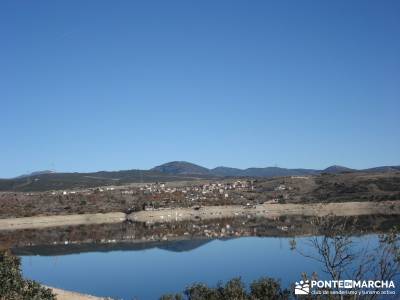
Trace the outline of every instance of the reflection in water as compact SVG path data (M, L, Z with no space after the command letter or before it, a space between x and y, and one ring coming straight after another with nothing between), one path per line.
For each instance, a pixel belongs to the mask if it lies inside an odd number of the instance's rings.
M337 282L349 280L357 282L367 281L372 282L378 281L387 283L391 281L395 282L399 279L398 275L400 270L400 240L398 234L398 228L394 227L384 234L376 235L376 240L366 242L355 238L347 233L348 224L348 220L340 221L334 219L329 222L324 222L320 221L320 226L326 233L321 236L314 236L309 238L298 247L295 239L290 241L291 249L295 250L304 257L313 260L319 264L321 272L314 272L311 276L311 280L318 280L323 273L330 279ZM352 286L351 291L357 291L361 294L367 290L373 294L364 295L357 298L353 296L352 299L375 299L386 298L389 296L377 296L382 292L395 292L394 288L390 289L370 286L366 290L365 286ZM310 278L305 274L303 274L303 282ZM390 295L395 299L396 295ZM397 285L397 292L400 290ZM349 226L354 226L351 222Z
M323 265L317 261L306 258L296 251L290 249L290 238L263 237L246 237L237 239L223 240L213 240L208 243L189 251L179 252L174 252L156 248L132 251L91 252L58 256L22 256L22 267L24 276L37 280L51 286L102 296L111 296L116 298L131 299L135 296L139 299L156 299L163 294L181 291L188 285L195 282L201 282L213 286L219 281L226 281L234 277L242 277L243 281L248 284L255 279L264 276L280 279L283 287L290 287L294 282L299 280L303 271L309 276L314 273L321 279L330 279L330 275L323 273ZM365 235L351 238L356 245L366 245L376 248L379 244L378 235ZM317 250L309 246L310 237L296 238L297 247L307 251L309 256L318 256Z
M45 254L47 250L51 252L58 251L66 253L85 251L91 251L95 247L104 251L123 247L122 243L127 247L139 248L153 247L167 241L202 239L229 238L248 236L288 237L310 235L330 235L330 224L346 224L340 229L352 235L358 235L368 233L384 233L398 223L398 216L393 216L371 215L373 216L319 218L315 217L293 216L282 216L274 219L258 218L228 218L216 220L205 220L155 224L137 223L130 223L95 225L69 226L36 230L0 231L0 246L14 249L14 253L36 253Z
M135 296L141 299L157 299L161 294L180 291L193 282L203 282L211 285L239 276L247 283L262 276L266 276L281 279L283 287L289 287L301 278L302 273L323 279L352 278L375 279L379 275L393 277L398 270L398 240L395 235L385 234L386 240L382 240L380 234L389 232L398 221L397 216L366 216L354 218L308 218L292 216L274 219L250 218L233 218L210 221L186 222L159 224L128 223L109 225L66 227L36 231L25 230L11 233L0 233L0 243L10 245L15 253L22 256L24 275L52 286L103 296L130 299ZM381 272L388 263L392 264L385 274ZM368 274L367 269L377 271Z

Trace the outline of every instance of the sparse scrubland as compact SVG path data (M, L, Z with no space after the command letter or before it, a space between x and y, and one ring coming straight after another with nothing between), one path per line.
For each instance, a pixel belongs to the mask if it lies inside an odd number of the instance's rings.
M61 215L95 213L120 212L126 213L149 209L187 207L215 205L255 205L265 203L299 203L303 204L314 203L371 201L375 202L400 200L400 173L395 172L387 173L361 173L327 174L308 176L295 176L267 178L215 179L196 180L180 182L152 183L110 187L101 187L88 189L62 190L54 190L38 192L13 192L9 191L0 193L0 218L11 218L48 215Z

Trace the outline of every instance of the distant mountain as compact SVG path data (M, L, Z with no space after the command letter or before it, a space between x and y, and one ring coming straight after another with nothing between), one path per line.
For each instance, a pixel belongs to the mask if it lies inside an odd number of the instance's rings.
M284 176L312 174L317 174L320 172L318 170L306 169L290 169L274 167L258 168L251 168L243 169L226 167L222 166L211 169L206 168L198 165L183 161L174 161L156 167L151 169L151 171L155 171L167 174L182 175L182 174L189 175L187 174L198 175L211 176L234 177L261 177Z
M244 170L236 168L233 168L220 166L210 170L211 173L217 176L245 176L241 174L243 174Z
M88 173L49 173L9 179L0 179L0 191L36 191L59 190L79 188L87 188L110 185L122 185L135 182L140 183L161 181L164 182L170 181L189 180L197 179L202 176L196 175L190 175L168 174L156 171L142 170L124 170L120 171L103 171Z
M175 161L167 163L155 167L149 170L173 175L183 175L187 174L206 175L210 175L210 170L204 167L191 163L183 161Z
M339 174L337 173L352 172L356 171L358 170L348 168L343 166L335 165L333 165L321 171L324 173Z
M256 167L244 169L234 168L221 166L211 169L206 168L198 165L183 161L174 161L156 167L150 170L171 175L196 175L211 176L234 177L264 177L287 176L317 175L322 173L337 174L348 172L392 172L399 171L400 167L389 166L360 170L353 169L337 165L333 165L323 170L296 168L298 169L293 169L274 167L256 168Z
M323 170L305 169L291 169L275 167L255 168L239 169L220 166L213 169L209 169L195 164L183 161L175 161L157 166L149 170L137 170L103 171L88 173L58 173L48 170L35 172L10 179L0 179L0 191L35 191L58 190L77 188L87 188L108 185L122 185L137 182L175 181L194 180L205 178L230 177L265 177L288 176L318 175L322 173L337 174L348 172L400 172L400 166L385 166L359 170L352 169L342 166L334 165Z
M380 166L382 167L378 167L370 168L362 170L364 172L393 172L400 171L400 166Z
M283 176L287 176L306 175L317 174L319 170L297 169L291 169L275 167L267 167L265 168L249 168L244 170L243 173L244 176L255 177L266 177Z
M41 171L35 171L28 174L24 174L17 177L15 178L22 178L34 176L45 174L49 174L56 173L55 171L51 170L43 170Z

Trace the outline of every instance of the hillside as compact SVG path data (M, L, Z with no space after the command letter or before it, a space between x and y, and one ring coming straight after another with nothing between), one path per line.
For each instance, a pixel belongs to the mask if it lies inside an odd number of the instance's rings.
M225 176L230 177L239 176L243 176L243 170L237 168L233 168L220 166L210 170L211 173L217 176Z
M144 182L169 181L186 180L198 179L198 176L172 175L156 171L136 170L126 170L124 171L104 171L89 173L60 173L42 174L31 176L19 177L12 179L0 179L0 191L9 191L13 190L18 191L36 191L57 190L77 188L85 188L109 185L120 185L137 182L137 183Z
M282 176L305 175L309 175L318 174L322 172L320 170L304 169L290 169L275 167L255 168L251 168L243 169L220 166L213 169L209 169L198 165L187 162L181 161L174 161L156 167L150 170L160 172L172 175L193 174L198 174L206 176L238 177L267 177Z
M353 172L358 170L348 168L343 166L335 165L333 165L321 171L324 173L337 174L347 172Z
M149 170L168 174L176 175L195 174L206 175L210 175L210 170L204 167L191 163L183 161L175 161L167 163L155 167Z
M207 168L187 162L181 161L177 161L164 164L151 169L152 170L172 175L191 174L200 174L206 176L238 177L265 177L288 176L295 176L316 175L324 173L333 174L337 174L351 172L395 172L400 171L400 166L386 166L359 170L348 168L343 166L335 165L330 166L323 170L313 169L296 168L292 169L288 168L272 167L263 167L265 168L256 167L243 169L221 166L211 169Z
M255 177L265 178L283 176L300 176L317 175L325 173L330 174L352 173L356 172L369 173L391 173L400 172L400 166L386 166L371 168L363 170L357 170L335 165L322 170L310 169L292 169L275 167L255 168L240 169L220 166L213 169L209 169L189 162L181 161L175 161L157 166L149 170L136 170L104 171L85 173L57 173L50 171L44 171L34 172L28 175L22 175L15 178L7 179L0 179L0 191L35 191L58 190L77 188L86 188L109 185L122 185L130 183L180 181L202 179L207 179L226 177Z
M76 191L38 192L33 193L11 192L0 192L0 218L7 218L77 214L86 213L90 214L114 212L128 212L145 210L155 208L181 208L199 206L237 205L241 206L256 205L264 203L277 204L301 204L339 202L367 202L400 201L400 173L370 173L352 172L354 173L332 174L325 173L315 176L291 176L268 178L260 178L256 180L228 179L223 178L188 181L178 183L150 184L143 186L125 186L111 190L101 189L92 189Z

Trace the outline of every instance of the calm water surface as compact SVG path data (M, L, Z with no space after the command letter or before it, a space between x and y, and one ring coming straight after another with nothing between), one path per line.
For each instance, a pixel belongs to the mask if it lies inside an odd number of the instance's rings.
M281 279L283 286L287 287L299 280L302 272L309 274L316 272L324 277L319 263L303 256L296 251L290 250L289 238L255 237L242 238L226 240L212 240L188 251L180 251L179 246L174 248L174 251L157 248L141 250L98 252L93 252L55 256L22 256L22 266L24 275L29 278L37 280L46 285L101 296L108 296L120 299L158 299L162 294L182 291L188 285L195 282L202 282L214 285L219 281L223 281L240 276L247 283L262 276L272 277ZM378 238L375 234L355 238L355 245L367 246L376 246ZM307 245L310 238L296 238L297 245L309 254L315 254L315 250Z

